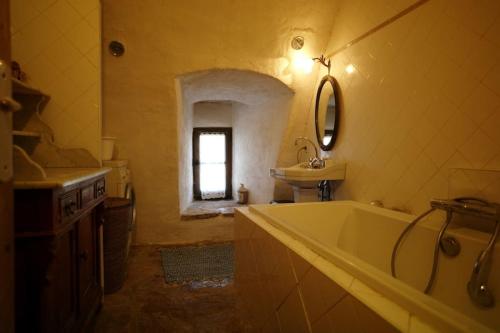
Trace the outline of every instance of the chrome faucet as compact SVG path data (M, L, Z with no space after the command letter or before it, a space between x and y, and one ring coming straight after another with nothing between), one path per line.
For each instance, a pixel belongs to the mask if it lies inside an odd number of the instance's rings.
M398 238L393 248L391 259L391 272L393 277L396 277L396 260L397 252L406 234L411 231L419 221L437 209L446 211L446 219L440 229L435 242L432 269L426 286L424 291L426 294L430 293L436 276L439 257L439 249L441 248L446 255L453 257L457 255L460 251L460 246L454 238L444 236L445 233L452 220L453 213L473 216L494 221L495 227L486 247L483 251L480 252L474 264L471 276L466 287L467 291L472 302L479 306L486 308L492 308L495 304L495 298L488 286L488 278L492 262L492 254L495 248L495 244L500 233L500 204L496 203L492 203L478 198L468 197L460 197L450 200L444 199L435 199L430 202L431 208L417 217L409 224L405 228Z
M435 209L441 209L447 211L450 215L453 211L458 213L495 221L495 228L486 247L478 256L474 264L471 276L467 286L468 293L473 302L482 307L493 307L495 303L494 297L487 285L489 273L491 266L492 253L494 250L496 242L500 233L500 205L496 203L491 203L481 199L469 197L463 197L450 200L441 200L439 199L431 201L431 207Z
M310 168L317 169L324 168L325 166L325 161L319 157L319 153L317 148L313 141L306 137L297 137L295 140L295 146L297 146L300 140L301 141L305 141L311 145L314 149L315 153L315 157L314 158L310 158L309 161L308 165Z

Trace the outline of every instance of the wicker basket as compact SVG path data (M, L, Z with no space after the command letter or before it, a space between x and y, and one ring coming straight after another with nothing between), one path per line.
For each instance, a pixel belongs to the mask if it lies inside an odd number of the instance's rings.
M105 219L103 230L104 235L103 239L104 245L104 290L105 294L113 293L119 290L123 285L126 273L127 257L127 246L129 227L132 217L132 207L130 199L120 198L108 198L105 202L105 211L104 215Z

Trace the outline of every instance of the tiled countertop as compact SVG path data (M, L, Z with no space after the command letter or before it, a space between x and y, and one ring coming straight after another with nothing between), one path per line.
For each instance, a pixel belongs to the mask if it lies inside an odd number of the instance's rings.
M65 187L99 176L103 175L111 171L111 168L105 167L100 168L48 168L43 170L47 173L47 178L43 180L14 180L14 189L37 189L50 188Z

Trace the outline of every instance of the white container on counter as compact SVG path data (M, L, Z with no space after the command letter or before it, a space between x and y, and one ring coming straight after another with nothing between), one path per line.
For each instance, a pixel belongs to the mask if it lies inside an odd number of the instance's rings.
M116 137L111 137L107 136L109 137L102 137L102 160L112 160L113 156L114 146L116 139Z

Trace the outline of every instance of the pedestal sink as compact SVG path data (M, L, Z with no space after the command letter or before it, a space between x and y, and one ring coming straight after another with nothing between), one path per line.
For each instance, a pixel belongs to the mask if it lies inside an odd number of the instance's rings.
M309 163L305 162L286 168L270 168L270 176L284 181L293 186L294 194L294 202L305 202L318 201L318 191L317 186L320 181L325 180L343 180L345 177L346 164L335 162L331 160L325 160L325 167L323 168L316 169L309 167Z

